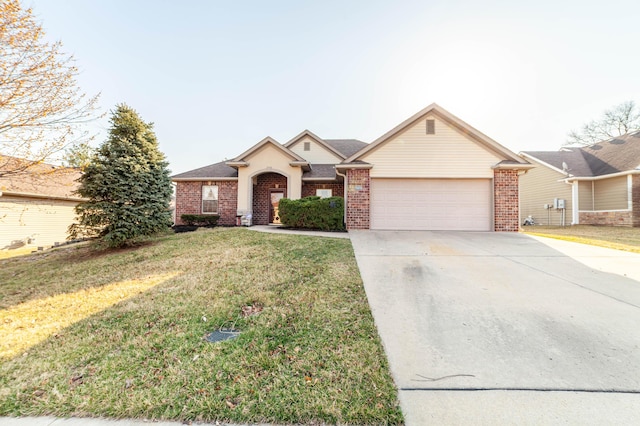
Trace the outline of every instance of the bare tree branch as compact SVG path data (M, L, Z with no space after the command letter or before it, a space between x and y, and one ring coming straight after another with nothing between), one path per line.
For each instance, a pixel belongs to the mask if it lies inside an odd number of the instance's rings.
M640 129L640 112L633 101L627 101L610 109L605 111L602 118L598 120L593 120L585 124L580 131L571 131L568 135L568 139L565 145L581 145L585 146L594 144L603 140L609 139Z
M89 141L93 138L83 125L96 118L98 95L88 98L78 87L76 79L78 73L73 56L63 54L61 42L49 43L44 40L44 30L34 19L31 9L23 9L19 0L3 0L0 4L0 155L15 157L25 161L4 161L0 156L0 177L16 173L41 162L50 161L67 149Z

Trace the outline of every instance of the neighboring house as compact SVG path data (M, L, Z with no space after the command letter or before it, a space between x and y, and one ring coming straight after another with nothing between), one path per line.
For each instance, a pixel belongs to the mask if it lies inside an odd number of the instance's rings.
M339 140L323 139L309 131L304 131L283 145L268 137L230 161L221 162L173 176L176 187L176 214L178 225L182 214L218 214L222 225L239 225L242 218L252 217L253 224L278 223L277 210L278 200L283 197L295 199L310 195L345 197L345 221L348 229L515 231L519 229L518 202L518 174L532 166L523 159L437 105L432 104L400 124L370 144L351 139Z
M65 242L68 236L67 229L73 222L75 217L74 208L81 199L72 193L78 186L76 181L81 173L75 169L54 166L47 164L37 164L22 172L0 178L0 250L14 249L25 246L43 247L50 246ZM12 162L21 162L17 159L11 159Z
M564 148L559 151L527 151L521 153L522 157L538 166L520 178L521 222L530 214L538 224L562 225L562 215L565 215L565 225L578 224L628 226L640 227L640 132L635 132L597 143L588 147L576 148ZM565 200L564 210L554 208L555 198Z

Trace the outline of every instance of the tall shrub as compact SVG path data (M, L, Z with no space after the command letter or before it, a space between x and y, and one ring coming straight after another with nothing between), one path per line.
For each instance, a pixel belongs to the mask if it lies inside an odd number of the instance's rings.
M129 244L138 237L149 235L168 228L171 224L171 216L169 205L172 190L167 161L158 148L158 144L151 123L144 122L133 108L123 105L118 105L111 118L111 126L108 139L102 144L94 155L81 178L77 194L89 200L79 204L76 208L78 222L70 227L71 238L86 237L98 237L110 247L117 247Z

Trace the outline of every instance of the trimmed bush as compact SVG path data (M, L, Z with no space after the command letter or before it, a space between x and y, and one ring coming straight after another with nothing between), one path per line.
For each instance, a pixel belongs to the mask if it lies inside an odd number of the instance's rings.
M279 215L282 224L288 227L312 229L317 229L327 231L335 231L344 230L344 200L340 197L321 198L317 196L310 196L297 200L293 200L285 198L281 199L279 203Z
M212 227L216 226L217 222L219 218L219 215L206 215L186 214L182 214L180 217L185 224L191 226L201 226Z

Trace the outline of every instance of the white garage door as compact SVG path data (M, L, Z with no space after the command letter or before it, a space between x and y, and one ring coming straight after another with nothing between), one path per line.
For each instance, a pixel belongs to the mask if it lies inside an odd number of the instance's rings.
M375 179L371 179L371 229L386 230L453 230L492 231L492 201L491 180L487 179Z

